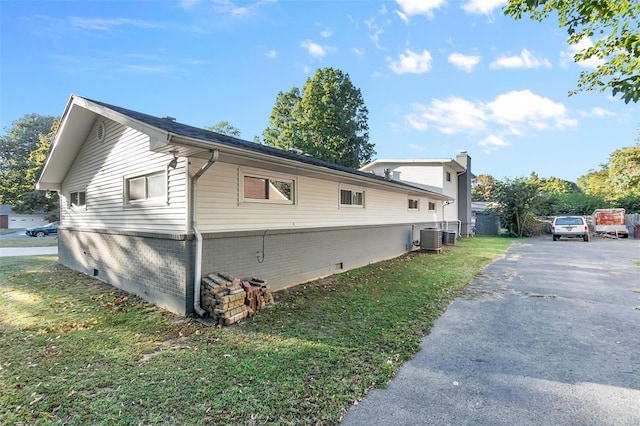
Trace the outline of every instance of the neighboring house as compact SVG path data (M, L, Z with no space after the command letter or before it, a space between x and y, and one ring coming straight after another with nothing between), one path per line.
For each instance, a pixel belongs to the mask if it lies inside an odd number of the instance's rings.
M36 212L32 214L22 214L14 212L11 205L2 204L0 207L0 229L17 229L28 228L47 224L46 216L46 212Z
M240 278L254 276L267 279L274 290L400 255L415 248L422 227L442 221L443 204L454 201L454 197L441 192L326 162L295 152L289 152L178 123L172 118L159 118L73 95L70 99L37 184L37 189L56 190L60 196L61 225L58 236L60 263L136 294L174 312L205 314L200 305L200 279L209 273L219 270Z
M457 155L455 160L451 159L380 159L364 166L359 170L373 173L379 176L383 176L439 193L452 199L452 201L446 201L438 207L441 211L437 222L432 225L446 230L455 231L462 236L472 236L473 230L471 208L471 180L473 176L471 172L471 159L467 152L462 152Z

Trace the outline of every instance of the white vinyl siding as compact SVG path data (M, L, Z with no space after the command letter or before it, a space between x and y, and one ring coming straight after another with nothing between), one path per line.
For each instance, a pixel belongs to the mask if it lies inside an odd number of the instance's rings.
M201 232L215 232L249 230L259 230L368 225L424 222L437 221L436 212L420 212L417 216L415 211L409 212L407 208L407 193L387 191L376 188L365 188L365 208L342 208L339 204L339 192L341 187L352 188L335 181L331 181L303 176L292 176L297 184L295 204L261 203L239 202L240 178L239 166L229 163L217 162L199 179L197 207L198 223ZM192 160L192 171L198 170L204 161ZM428 203L427 198L419 197L420 203ZM270 176L270 171L265 170L261 173L266 176Z
M167 165L173 157L171 155L155 153L149 150L149 136L109 120L99 117L63 182L61 194L61 215L65 226L87 227L101 229L129 230L147 232L186 232L187 220L186 196L187 186L186 162L181 158L176 168L167 170ZM142 205L133 208L125 203L125 198L123 180L128 177L142 176L160 172L167 181L165 185L166 193L160 204ZM69 202L66 198L78 188L85 188L87 209L69 209ZM98 141L97 134L99 125L104 122L104 140Z

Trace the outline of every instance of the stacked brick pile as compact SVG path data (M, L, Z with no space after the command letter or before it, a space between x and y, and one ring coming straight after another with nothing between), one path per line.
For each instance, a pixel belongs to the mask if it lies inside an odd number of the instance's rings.
M269 286L265 281L255 278L241 280L224 273L212 273L202 279L201 290L201 305L219 325L231 325L249 316L255 315L258 311L267 306L273 305L274 301Z

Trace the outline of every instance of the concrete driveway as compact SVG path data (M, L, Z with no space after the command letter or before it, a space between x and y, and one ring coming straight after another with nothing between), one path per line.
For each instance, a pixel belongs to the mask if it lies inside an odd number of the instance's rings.
M640 240L626 239L617 240L594 238L588 243L575 240L553 242L549 237L513 243L505 257L488 266L472 285L467 295L454 301L421 343L422 351L403 366L388 388L375 390L347 412L342 426L366 425L640 425L640 268L635 262L640 261Z

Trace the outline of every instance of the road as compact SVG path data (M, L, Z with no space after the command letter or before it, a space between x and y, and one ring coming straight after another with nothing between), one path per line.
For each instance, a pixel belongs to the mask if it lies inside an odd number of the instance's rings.
M421 341L422 349L413 360L405 363L387 388L374 390L347 412L341 425L597 425L636 426L640 424L640 266L640 240L594 238L588 244L577 240L553 242L547 237L514 243L503 258L488 266L471 286L467 294L453 302L435 324L430 334Z
M28 256L43 255L55 255L59 252L56 246L48 246L46 247L18 247L14 248L6 247L0 247L0 257ZM26 235L25 236L24 229L16 229L14 233L0 235L0 239L27 238L34 238ZM55 238L51 236L46 237L47 238Z

